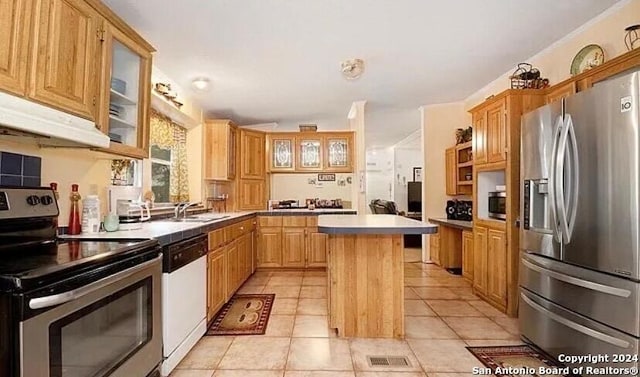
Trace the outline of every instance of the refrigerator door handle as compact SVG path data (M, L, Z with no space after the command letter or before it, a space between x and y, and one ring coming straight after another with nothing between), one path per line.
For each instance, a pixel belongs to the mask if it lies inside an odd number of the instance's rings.
M574 285L611 295L626 298L630 297L632 292L628 290L609 286L582 279L551 270L537 264L536 264L534 260L526 260L530 258L526 254L521 261L524 266L543 275Z
M536 303L521 292L520 295L522 300L535 310L540 312L549 318L563 325L581 333L618 347L626 349L630 347L630 343L624 340L608 335L572 321L557 314L547 309Z
M558 204L559 221L562 237L562 243L567 245L570 241L575 221L575 217L577 202L577 176L578 172L577 159L577 147L571 114L566 114L564 120L559 145L558 153L556 159L556 166L555 177L557 185L556 197ZM569 156L569 161L566 161L567 155L569 148L569 142L571 142L571 153ZM569 203L570 208L566 207Z
M566 233L566 243L570 242L574 230L577 211L579 188L579 163L578 148L575 130L571 115L567 113L565 120L567 137L571 147L569 156L570 160L567 171L570 182L570 197L568 201L568 207L565 212L564 217L567 223Z
M548 182L549 188L549 198L551 206L552 222L551 220L553 235L556 241L562 243L562 237L558 225L558 217L557 194L556 172L557 168L557 159L560 135L563 127L563 120L562 116L558 116L556 122L553 140L553 144L551 158L551 169L550 169Z

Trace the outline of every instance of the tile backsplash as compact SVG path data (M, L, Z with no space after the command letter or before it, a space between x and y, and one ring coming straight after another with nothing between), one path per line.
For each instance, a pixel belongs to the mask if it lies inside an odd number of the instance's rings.
M6 152L0 152L0 185L20 186L31 187L37 187L41 186L41 158L39 157L19 154Z

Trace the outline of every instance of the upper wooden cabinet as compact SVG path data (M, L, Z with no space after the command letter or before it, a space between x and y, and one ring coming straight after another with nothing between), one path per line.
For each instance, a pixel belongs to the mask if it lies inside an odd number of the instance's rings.
M353 132L284 132L282 133L272 133L268 134L269 142L268 161L267 165L270 172L277 173L282 172L286 173L331 172L353 172L354 149L353 144Z
M211 180L230 180L234 179L236 174L237 146L237 127L229 120L207 120L204 125L203 135L204 173L204 179Z
M33 0L0 0L0 44L0 88L13 94L26 95L29 48L31 17Z
M152 47L107 7L98 0L0 0L0 89L93 121L102 132L110 136L112 142L105 152L137 158L148 158L150 84Z
M269 170L272 172L291 172L295 170L295 153L296 149L295 144L295 134L276 134L268 136L269 142Z
M472 192L472 182L473 168L472 149L471 142L467 142L452 147L445 150L445 163L446 185L446 194L451 196L460 195L470 195Z
M92 120L96 120L97 92L97 80L99 76L98 46L101 41L102 19L96 10L83 0L37 0L34 21L33 60L31 66L29 96L39 101Z
M240 142L242 154L241 155L241 169L240 178L245 179L264 179L266 175L265 166L265 133L263 132L250 130L240 129Z
M238 187L238 210L256 210L265 209L267 206L266 183L264 179L260 180L244 179L240 179L237 185Z
M106 24L103 29L102 70L99 115L97 122L103 132L109 135L111 139L110 151L136 158L147 158L149 154L149 110L151 75L151 53L127 35L110 24Z
M525 89L521 90L515 89L509 89L488 99L470 110L473 124L473 165L491 164L497 167L499 163L503 166L510 161L509 154L519 153L520 133L520 119L523 114L543 105L545 98L545 90Z
M490 163L506 161L506 156L508 147L507 142L506 113L506 100L503 99L487 107L486 111L487 143L487 161Z
M446 185L446 195L452 196L457 195L456 174L457 176L456 151L456 147L446 148L445 155L445 163Z
M352 172L353 170L352 162L353 148L353 142L352 133L329 133L324 136L324 168L326 171L339 172Z
M475 164L482 164L487 163L487 137L486 116L484 111L477 111L472 114L473 132L473 137L472 141L473 149L473 159Z
M560 100L569 96L576 93L576 81L571 81L564 84L560 84L548 89L545 100L546 104Z
M324 155L323 150L324 140L321 134L313 133L301 133L297 138L297 156L298 156L296 169L300 171L321 171L323 167L323 159Z

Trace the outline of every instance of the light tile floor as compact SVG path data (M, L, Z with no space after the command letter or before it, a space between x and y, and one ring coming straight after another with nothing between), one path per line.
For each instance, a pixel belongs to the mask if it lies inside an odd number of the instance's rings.
M326 273L317 271L299 272L257 272L244 284L238 293L276 293L276 298L265 336L204 336L170 377L373 377L379 376L397 377L459 377L470 376L473 366L483 366L464 347L520 344L517 320L508 317L474 295L469 284L459 276L452 275L436 265L420 263L420 250L407 249L405 255L405 292L406 340L352 338L348 339L337 338L335 332L328 328L326 304ZM370 367L366 360L366 355L408 356L411 364L409 368L387 367Z

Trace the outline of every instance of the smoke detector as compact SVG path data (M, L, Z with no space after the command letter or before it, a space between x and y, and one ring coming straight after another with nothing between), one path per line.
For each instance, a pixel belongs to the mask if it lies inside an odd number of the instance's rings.
M361 59L349 59L341 62L341 70L344 77L348 80L354 80L360 77L364 71L364 61Z

